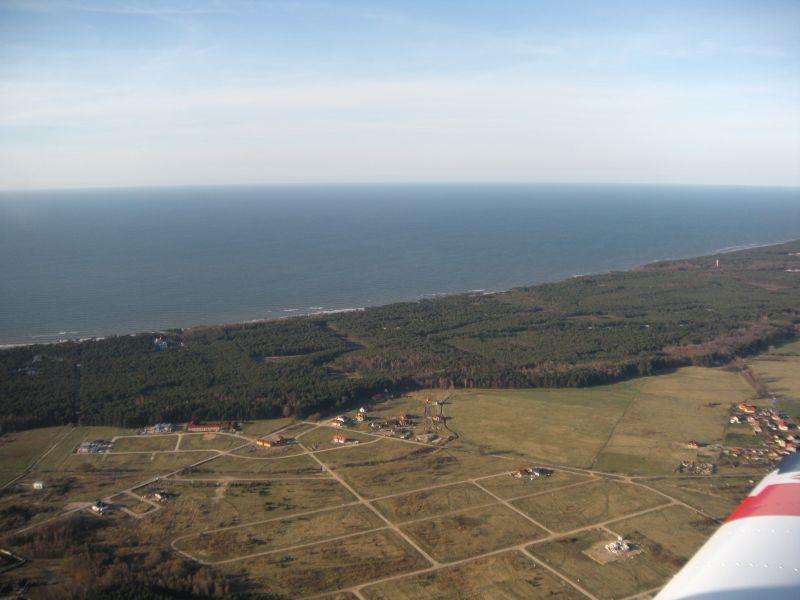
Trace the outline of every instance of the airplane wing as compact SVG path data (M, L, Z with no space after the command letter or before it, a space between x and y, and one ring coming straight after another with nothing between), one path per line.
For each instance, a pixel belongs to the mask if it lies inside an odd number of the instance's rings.
M769 473L695 555L657 595L655 600L742 600L746 599L767 600L800 600L800 453L786 457L775 471Z

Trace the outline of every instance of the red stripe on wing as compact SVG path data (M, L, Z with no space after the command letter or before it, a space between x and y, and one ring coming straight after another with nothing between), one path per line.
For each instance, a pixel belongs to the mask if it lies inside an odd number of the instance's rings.
M800 516L800 483L787 483L770 485L766 487L757 495L747 497L727 520L728 522L740 519L761 516Z

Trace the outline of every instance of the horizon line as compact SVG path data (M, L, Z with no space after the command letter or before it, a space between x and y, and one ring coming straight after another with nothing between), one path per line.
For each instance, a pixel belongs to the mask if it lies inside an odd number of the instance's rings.
M13 193L27 193L82 191L110 191L135 190L180 189L266 187L302 187L365 186L489 186L493 185L512 186L544 186L548 185L569 186L692 187L721 188L761 188L800 189L800 184L777 184L765 183L747 184L725 183L698 183L607 181L520 181L494 180L430 181L421 180L417 181L372 181L354 180L352 181L282 181L235 183L214 183L198 184L184 183L156 184L112 185L21 187L0 188L0 194Z

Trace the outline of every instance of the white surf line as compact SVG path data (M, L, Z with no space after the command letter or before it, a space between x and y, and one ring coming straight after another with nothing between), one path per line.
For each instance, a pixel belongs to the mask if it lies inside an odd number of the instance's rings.
M434 566L438 566L442 563L434 559L417 544L417 543L390 521L367 500L362 496L339 476L335 471L325 464L314 454L310 454L311 458L317 462L322 467L335 479L363 504L366 506L377 516L391 529L406 541L410 546L416 550L427 560Z

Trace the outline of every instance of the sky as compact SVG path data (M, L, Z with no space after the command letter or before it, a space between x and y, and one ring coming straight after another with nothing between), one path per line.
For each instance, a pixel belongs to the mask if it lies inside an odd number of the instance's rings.
M130 186L353 182L597 182L800 186L800 0L587 1L351 0L268 1L0 0L0 189Z

